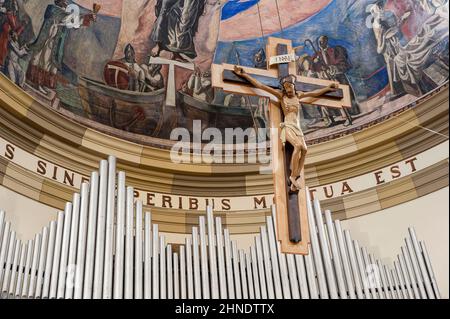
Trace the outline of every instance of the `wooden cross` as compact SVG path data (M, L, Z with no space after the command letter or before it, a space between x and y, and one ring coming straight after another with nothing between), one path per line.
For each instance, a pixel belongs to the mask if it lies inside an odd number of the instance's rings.
M234 65L228 64L212 64L212 79L213 87L220 88L227 92L248 95L265 96L271 99L270 112L269 110L272 146L274 189L275 187L275 202L277 213L277 235L281 245L282 253L303 254L308 254L310 240L308 218L306 203L306 191L304 173L301 178L301 192L290 192L288 185L290 173L290 164L293 150L289 147L284 148L280 138L280 125L283 121L282 111L276 106L277 100L267 92L254 88L245 80L234 74ZM273 88L280 89L279 80L288 75L296 75L296 66L295 61L286 63L281 59L281 63L270 66L265 70L253 68L242 67L247 73L262 83ZM305 98L301 100L302 103L336 108L351 107L350 87L341 84L339 90L330 92L319 98ZM285 56L293 52L292 41L284 39L270 37L267 42L266 55L268 61L276 57ZM296 87L299 91L307 92L322 88L334 82L312 78L297 76ZM301 238L301 242L295 242L292 238Z

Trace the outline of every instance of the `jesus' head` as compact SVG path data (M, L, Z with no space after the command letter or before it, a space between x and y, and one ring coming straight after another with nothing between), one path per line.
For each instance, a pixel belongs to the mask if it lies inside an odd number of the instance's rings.
M290 98L295 97L296 95L296 90L295 86L296 78L294 75L289 75L281 79L280 83L285 94Z

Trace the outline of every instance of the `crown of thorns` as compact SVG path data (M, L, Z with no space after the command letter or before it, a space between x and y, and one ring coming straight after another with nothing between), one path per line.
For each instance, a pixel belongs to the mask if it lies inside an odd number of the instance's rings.
M296 76L291 74L287 76L286 76L282 78L281 77L280 84L283 87L285 83L290 83L295 85L296 81Z

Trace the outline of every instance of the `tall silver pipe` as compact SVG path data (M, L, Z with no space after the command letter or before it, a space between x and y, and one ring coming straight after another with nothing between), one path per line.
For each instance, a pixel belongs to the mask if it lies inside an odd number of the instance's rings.
M94 268L96 239L97 223L98 213L99 191L99 187L100 177L98 172L94 172L91 177L90 184L89 201L87 233L85 256L85 268L83 276L83 288L82 290L83 298L90 299L92 298L93 290Z
M68 265L72 265L69 262L69 256L73 257L72 264L74 264L76 256L76 247L78 228L78 220L80 199L79 194L75 193L73 199L73 204L69 203L67 206L66 204L64 221L63 238L61 250L61 259L59 265L59 269L57 287L57 298L61 299L65 297L66 285L66 277L67 273ZM74 245L75 247L71 246ZM69 250L72 249L73 251Z
M166 270L167 276L167 299L172 300L174 299L174 292L173 285L174 287L173 271L173 259L172 246L169 244L166 249L166 255L167 267L166 265L167 272Z
M225 263L224 248L223 235L222 222L220 217L216 217L216 238L217 248L218 270L219 277L220 297L222 299L227 299L227 287L226 276Z
M180 297L183 301L184 300L188 298L187 286L186 265L186 249L184 246L180 246L179 261L180 259ZM193 296L193 290L191 294L189 291L189 295ZM193 297L189 298L193 300Z
M406 247L402 246L401 249L403 258L405 262L408 273L411 283L413 292L414 292L415 299L421 299L421 295L418 288L418 284L415 275L414 271L412 267L411 262L408 251Z
M207 218L208 240L208 246L209 256L206 257L209 259L209 265L210 287L211 292L210 297L213 299L219 299L220 295L217 266L216 251L216 244L214 219L213 214L212 207L208 205L207 210Z
M193 299L195 298L194 289L194 281L193 260L193 251L192 238L186 238L185 241L185 246L186 262L187 284L187 299Z
M266 217L268 239L271 256L275 290L277 300L283 298L283 295L287 299L291 299L290 289L287 274L287 270L286 263L281 254L280 244L277 240L276 233L275 219L276 217L275 208L273 205L272 210L272 217Z
M4 229L2 243L0 251L0 288L2 284L3 275L4 273L3 266L6 260L9 246L9 242L11 233L10 227L11 229L11 223L7 222L4 227Z
M135 245L134 243L135 251L135 259L134 266L135 270L134 279L134 299L143 299L143 205L141 201L137 201L136 204L135 239Z
M409 274L404 258L402 254L397 255L397 259L399 263L405 282L406 288L408 292L408 294L411 299L415 299L416 297L411 286L411 280Z
M248 287L246 272L245 254L243 250L239 250L238 252L239 258L239 266L240 270L241 286L242 297L243 299L247 299L249 298Z
M245 254L245 261L247 273L247 283L249 295L249 299L254 300L255 298L254 282L253 277L252 266L251 262L251 258L249 254Z
M307 267L312 274L314 274L314 270L311 258L309 258L307 266L305 262L306 258L305 257L312 257L309 255L305 256L299 255L287 255L288 263L293 263L293 270L289 272L294 274L290 278L291 281L294 281L294 286L292 286L293 298L296 299L300 298L303 299L308 299L312 298L317 299L318 297L317 287L316 283L315 278L307 278ZM299 290L299 295L297 298L297 290ZM298 280L296 280L296 274L298 274ZM292 259L292 261L289 260Z
M320 297L322 299L328 299L329 297L328 288L325 273L318 236L318 232L314 215L314 210L312 204L310 193L308 187L306 190L306 202L308 217L308 221L310 230L311 250L312 255L316 273Z
M116 161L115 157L111 156L108 159L107 205L106 214L105 239L104 265L103 280L103 293L102 297L105 299L111 299L113 296L113 265L114 243L114 222L116 206ZM101 258L98 269L99 267L101 271Z
M329 238L329 242L331 247L332 254L334 267L338 285L339 293L341 299L348 299L347 293L347 289L344 277L342 261L337 242L336 234L331 216L331 211L327 210L325 212L325 219Z
M98 198L97 227L96 231L95 252L94 265L93 290L92 295L94 299L101 299L103 291L103 278L105 267L104 261L105 259L105 242L106 218L107 220L106 214L108 197L108 161L104 160L100 161L99 173L100 177L99 181Z
M152 259L152 242L151 219L151 213L147 212L145 215L145 228L144 259L144 299L151 299L152 285L152 269L151 265Z
M198 234L198 228L193 226L192 231L192 242L193 260L194 282L195 299L201 299L202 297L202 284L201 280L200 261L199 243Z
M125 299L133 299L133 276L134 272L133 268L134 258L134 249L133 245L134 241L134 188L130 187L127 187L126 205L125 242L125 259L124 274L125 272L124 295Z
M324 223L321 210L319 201L317 199L314 203L315 218L318 232L319 236L319 240L325 267L325 272L327 280L330 296L332 299L336 299L340 296L338 296L336 281L331 258L329 245L325 231Z
M410 227L408 230L410 235L413 247L416 254L417 259L420 271L424 280L425 288L429 299L436 299L428 273L426 267L424 259L419 243L417 239L416 233L414 229Z
M419 289L420 293L422 299L427 299L427 295L425 289L423 280L418 263L415 251L412 243L410 238L408 236L405 240L407 248L408 255L412 265Z
M24 243L23 242L22 246L20 259L19 264L17 279L17 281L14 287L14 295L16 299L19 299L21 296L23 281L24 275L24 271L26 271L26 266L25 268L26 263L26 259L28 252L28 247L29 246Z
M335 224L336 236L339 248L340 254L341 252L342 261L345 277L346 282L348 287L348 291L350 299L356 299L355 288L353 281L352 275L347 248L345 244L344 237L340 221L336 219Z
M43 283L42 296L43 299L47 299L49 298L50 290L51 276L53 269L52 270L53 263L53 259L55 251L56 230L57 226L57 222L53 221L52 221L50 225L50 232L48 244L47 255L47 259L45 265L44 279Z
M20 298L27 298L28 294L29 285L30 279L30 270L32 266L33 259L35 246L34 240L30 240L28 241L27 250L27 254L24 271L23 284L20 290L16 296Z
M27 296L29 299L34 298L36 287L36 280L39 262L40 253L42 237L41 234L37 234L34 240L34 245L33 256L31 266L30 280L29 282Z
M355 254L358 267L360 275L361 275L362 285L364 293L366 299L371 299L373 298L369 289L368 278L360 248L358 241L354 240L353 243L353 247Z
M152 262L152 275L153 299L160 299L160 289L159 266L159 251L160 247L159 242L159 228L157 224L153 224L153 248L152 255L153 253Z
M75 194L74 197L71 226L69 251L67 268L64 269L64 265L61 265L60 273L62 273L65 278L61 283L65 289L65 299L73 299L75 281L75 277L77 258L77 253L79 230L80 219L81 209L81 194ZM83 188L87 189L87 185L83 186L82 184L82 190ZM58 292L58 299L60 294Z
M378 275L376 267L373 266L370 261L369 258L367 251L365 247L362 247L361 249L364 266L365 272L366 270L367 283L368 289L369 289L373 299L380 299L376 290L377 282L377 277Z
M65 212L58 212L57 226L55 240L55 244L52 265L52 269L50 286L49 297L51 299L55 299L57 296L57 289L60 265L62 258L62 250L64 230L64 221L66 217L67 213L70 208L71 211L72 207L68 202L65 206Z
M0 211L0 249L2 246L3 239L5 224L5 211L1 210Z
M392 274L388 268L386 267L388 266L384 266L384 270L386 277L388 281L389 289L392 296L392 299L399 299L398 291L395 288L395 284L393 280Z
M423 242L420 242L422 252L423 252L424 257L427 269L429 273L431 278L431 282L434 290L435 295L437 299L441 299L441 296L434 272L432 265L427 248L425 242L421 241Z
M234 277L233 269L232 254L232 250L230 237L228 229L224 230L225 252L225 256L226 272L227 276L228 298L230 299L235 299Z
M299 282L297 274L297 271L295 263L295 258L293 254L288 254L286 255L282 255L286 258L289 277L288 278L288 283L290 283L290 287L292 299L300 299L300 293ZM301 285L306 283L306 278L305 276L305 281L301 281ZM304 265L303 258L302 260L302 261Z
M268 243L266 227L262 226L260 229L260 235L262 246L262 257L264 262L265 276L267 287L268 298L271 299L275 299L275 293L272 273L273 271L271 262L270 257L269 243Z
M307 284L300 284L301 290L301 299L319 299L318 281L317 281L315 268L314 265L313 254L308 255L304 256L304 262L306 269ZM302 258L300 256L296 256L296 262L298 268L301 264L298 260ZM310 244L310 252L313 248ZM302 275L300 278L304 277Z
M259 279L259 274L257 257L256 250L254 245L253 244L250 248L251 260L253 275L254 286L255 296L256 299L261 299L261 291Z
M409 295L409 293L406 287L405 280L403 273L398 262L396 261L394 261L394 266L396 274L397 274L399 286L400 286L404 299L411 299L411 297Z
M173 255L173 284L174 282L173 291L174 299L180 299L180 285L181 281L180 279L179 264L179 260L178 253L175 252Z
M8 286L6 289L7 291L7 298L13 299L14 297L15 290L16 286L16 282L18 275L22 270L22 269L19 265L20 259L22 256L22 251L23 251L25 246L24 246L20 240L17 240L16 243L15 249L12 266L11 269L11 275Z
M362 290L362 274L360 273L360 269L358 265L357 259L352 241L350 234L350 232L346 230L344 233L348 254L353 275L353 281L355 284L356 292L358 299L364 299L364 294Z
M13 230L11 233L7 255L6 262L1 264L2 271L4 266L4 269L3 282L1 286L0 297L1 298L7 299L8 295L8 290L10 281L11 273L11 268L13 261L15 250L18 245L17 241L16 240L16 234Z
M200 215L199 220L199 231L200 239L201 267L202 283L202 287L203 299L210 299L210 282L209 278L208 259L207 255L206 236L206 232L205 217Z
M370 253L369 258L375 277L375 288L378 293L378 295L380 298L381 299L386 299L386 296L384 291L382 288L381 273L377 263L374 259L372 255Z
M389 290L389 284L384 270L380 260L377 260L377 266L379 270L382 284L382 288L384 292L385 299L392 299L392 296L390 291Z
M89 213L90 191L90 186L94 184L97 180L98 183L98 176L95 172L91 174L91 184L84 183L81 188L81 196L80 213L79 226L78 239L76 260L75 279L74 295L74 299L82 299L83 295L83 285L85 269L86 251L87 241L88 223Z
M34 298L39 299L41 298L42 294L43 277L45 268L47 252L48 248L49 236L49 228L45 227L43 231L41 246L40 253L36 283L36 286L34 294Z
M126 198L126 190L125 181L126 177L124 172L119 172L118 176L117 203L117 217L115 238L116 240L115 249L114 270L114 274L113 299L122 299L123 295L124 277L125 234Z
M397 294L399 299L405 299L403 292L399 283L399 278L395 268L391 270L393 280L395 287L396 291L397 289Z
M165 237L162 235L160 235L160 240L159 238L160 244L160 299L167 299L167 283L166 262L166 246Z
M237 247L237 243L234 241L231 242L232 248L232 255L233 267L235 294L237 299L242 299L242 291L239 264L239 255Z
M7 252L7 250L9 246L9 242L8 242L10 234L10 230L6 231L5 230L7 225L5 224L3 219L3 221L0 225L0 277L0 286L2 281L3 275L3 266L7 257L8 250Z

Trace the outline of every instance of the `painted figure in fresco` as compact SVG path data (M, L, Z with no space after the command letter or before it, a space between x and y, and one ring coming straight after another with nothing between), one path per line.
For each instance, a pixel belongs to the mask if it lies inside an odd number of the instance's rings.
M319 78L319 75L313 71L313 66L314 62L312 57L307 54L302 54L297 60L297 74L301 76L316 78ZM305 121L303 121L300 123L307 122L306 127L316 124L322 120L324 116L322 113L322 109L316 106L308 105L303 105L302 110Z
M267 62L266 57L265 50L261 48L255 54L253 58L254 66L255 68L259 68L266 69L267 67Z
M185 86L184 90L193 97L206 102L211 103L214 99L214 90L212 86L211 73L210 71L203 72L197 67L194 72L190 77Z
M65 41L67 37L69 28L66 27L73 20L73 14L66 11L68 4L67 0L55 0L54 3L47 6L44 16L44 20L39 33L35 41L30 45L30 49L32 56L27 72L27 81L39 90L42 94L49 94L46 88L51 89L56 89L57 72L62 68ZM81 17L82 26L86 27L91 25L91 22L96 21L96 13L90 13Z
M444 0L434 0L432 1L422 1L421 6L428 12L429 16L422 24L417 34L412 38L406 44L402 45L399 40L400 36L399 27L409 16L408 12L403 15L399 21L393 14L389 14L385 11L384 6L386 1L378 1L371 9L371 13L374 18L374 31L378 44L378 52L384 55L386 61L391 89L394 95L401 90L415 96L421 96L438 85L425 83L424 78L424 73L427 68L442 69L442 66L438 66L430 57L436 53L435 50L441 42L446 40L448 47L448 1ZM443 73L448 72L448 64L445 70L436 70L428 72Z
M243 107L247 104L244 96L235 94L233 93L228 93L230 94L226 94L223 104L227 107Z
M288 143L293 146L294 150L291 165L291 176L289 177L291 184L291 191L295 192L301 189L299 182L300 177L303 172L305 160L307 152L307 147L304 136L299 124L299 111L301 107L300 99L311 97L316 98L322 96L328 92L333 91L339 88L339 83L334 83L326 88L306 93L297 91L295 87L296 78L293 74L281 79L280 84L283 90L277 90L267 86L258 81L244 71L241 67L235 66L234 73L251 83L254 87L265 91L275 96L280 103L280 107L284 115L284 123L281 123L281 139L284 145Z
M6 59L5 69L5 73L10 79L13 82L23 88L25 81L25 72L19 62L19 60L28 54L27 46L21 46L19 42L19 36L17 31L11 30L10 33L10 40L8 44L8 55Z
M164 79L162 74L161 73L162 65L160 64L152 64L148 65L144 64L140 66L143 70L145 75L144 92L150 92L158 90L164 88Z
M395 75L395 66L394 59L399 54L400 46L400 25L395 16L390 12L385 12L384 7L386 1L378 1L371 9L371 13L374 19L373 26L374 35L377 41L377 53L383 55L386 65L391 95L391 99L404 94L405 92L402 84Z
M0 22L1 26L0 39L0 70L6 69L6 59L8 54L9 46L9 42L11 31L14 31L20 36L24 29L24 27L19 20L19 8L17 0L6 0L1 8L1 15Z
M320 78L334 81L351 86L346 74L352 67L346 49L341 46L331 47L329 45L329 40L327 36L323 35L318 40L318 50L313 57L313 71L317 73ZM343 108L341 110L342 115L346 120L344 126L349 126L353 124L352 114L355 115L360 113L359 109L353 89L351 89L352 107L350 110ZM331 110L327 108L322 108L322 111L328 120L330 126L335 125L334 117L336 110Z
M157 18L152 31L152 40L155 45L151 53L153 57L159 56L162 50L172 52L174 60L186 62L187 58L192 59L196 58L197 54L195 49L194 40L195 34L197 33L199 21L204 12L206 0L158 0L155 8Z
M127 44L124 50L124 57L120 61L124 63L127 66L129 79L128 84L128 90L133 91L143 91L143 87L145 80L145 72L137 62L136 59L135 49L131 44Z
M161 73L162 65L156 64L148 64L150 65L142 64L143 65L138 64L134 47L131 44L127 44L124 51L124 57L118 61L123 63L127 68L129 80L128 81L128 90L138 92L151 92L160 89L164 88L164 79Z

